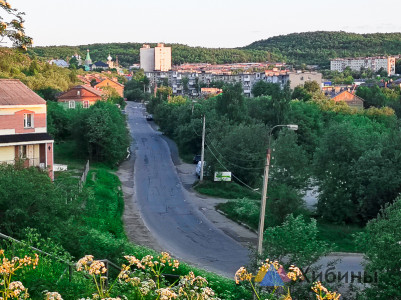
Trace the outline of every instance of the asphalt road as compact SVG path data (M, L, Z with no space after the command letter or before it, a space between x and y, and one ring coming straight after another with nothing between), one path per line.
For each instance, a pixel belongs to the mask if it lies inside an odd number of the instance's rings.
M162 248L169 252L175 257L207 270L215 272L232 278L236 270L249 262L249 251L243 246L216 227L188 201L188 194L183 187L171 158L169 147L159 132L153 130L145 119L143 106L141 104L129 102L126 109L132 136L135 141L135 162L134 183L135 195L143 221Z

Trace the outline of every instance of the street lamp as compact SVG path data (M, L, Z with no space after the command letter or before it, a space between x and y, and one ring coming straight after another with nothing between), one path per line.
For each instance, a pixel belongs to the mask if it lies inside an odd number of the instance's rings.
M264 172L264 179L263 186L261 203L260 216L258 232L258 246L257 250L259 255L263 254L262 253L263 243L264 221L265 217L266 201L267 188L270 163L271 153L270 144L271 140L271 136L274 129L280 127L285 127L291 130L298 130L298 125L290 124L286 125L277 125L272 128L269 133L268 138L268 145L267 154Z

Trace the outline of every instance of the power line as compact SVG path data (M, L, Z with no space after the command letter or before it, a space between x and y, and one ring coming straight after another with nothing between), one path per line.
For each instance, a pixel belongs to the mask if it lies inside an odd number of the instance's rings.
M227 162L231 165L242 169L249 170L262 170L265 168L263 167L245 167L238 165L234 163L233 163L226 158L218 151L216 146L213 143L209 142L207 143L210 144L220 156L221 157ZM251 162L255 162L257 161L253 161ZM261 161L263 160L258 160Z
M232 177L234 177L236 179L246 187L252 191L256 193L261 194L261 193L257 191L248 185L232 173L231 172ZM208 145L207 143L206 146L218 162L225 170L229 172L228 168L223 165L221 161L217 158L213 151L212 151Z
M264 159L244 159L238 158L236 157L237 160L240 160L246 162L264 162ZM226 148L226 150L234 154L242 156L245 154L243 153L237 152L233 150L229 149L231 148ZM252 156L263 155L263 156L267 153L265 152L259 152L261 153L256 153L248 154ZM217 148L214 144L210 142L214 147L215 149ZM210 136L211 132L211 130L209 133ZM214 135L213 133L212 136Z

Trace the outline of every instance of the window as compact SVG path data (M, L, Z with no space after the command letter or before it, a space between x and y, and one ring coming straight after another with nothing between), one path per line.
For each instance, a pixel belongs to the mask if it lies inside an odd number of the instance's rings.
M24 128L33 128L33 114L24 114Z
M77 96L80 96L80 91L78 89L77 94Z
M75 107L75 102L76 101L73 100L69 101L69 107L70 109L74 109Z
M83 108L89 108L89 101L83 101Z
M27 156L27 146L25 145L21 146L19 148L19 154L20 158L26 158Z

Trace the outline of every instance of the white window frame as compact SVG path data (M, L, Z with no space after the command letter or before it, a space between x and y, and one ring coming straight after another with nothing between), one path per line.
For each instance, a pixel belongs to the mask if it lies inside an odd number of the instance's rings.
M90 101L87 100L83 101L83 108L89 108L89 102Z
M34 114L30 113L28 114L24 114L24 128L34 128ZM28 123L28 118L30 118L30 123Z
M69 108L71 109L75 109L75 101L74 100L70 100L69 103Z

